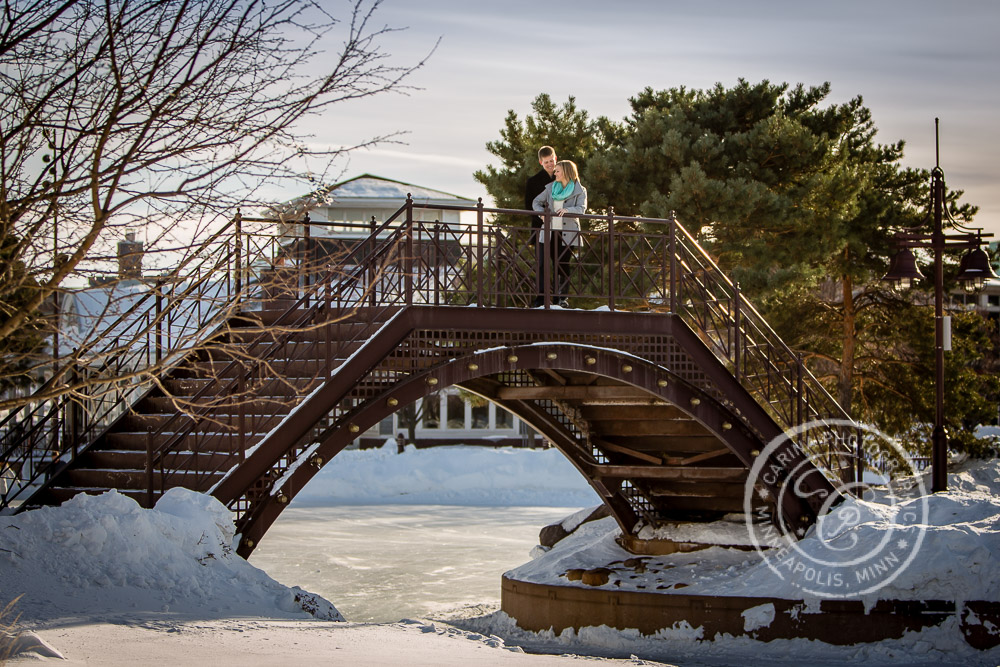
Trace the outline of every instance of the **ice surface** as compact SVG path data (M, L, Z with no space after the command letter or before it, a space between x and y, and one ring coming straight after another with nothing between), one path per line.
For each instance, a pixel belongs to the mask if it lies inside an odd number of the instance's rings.
M208 496L177 489L165 495L154 509L143 509L120 493L78 497L57 508L46 508L0 518L0 593L6 600L24 594L17 607L28 627L73 666L86 654L93 665L150 662L257 665L285 663L290 655L353 664L498 664L539 657L532 664L558 664L559 656L526 656L511 648L624 657L634 654L675 664L682 660L699 664L754 664L764 660L778 664L998 664L998 650L978 652L963 641L957 618L898 640L838 648L810 640L781 640L765 643L744 637L705 637L702 629L681 624L645 638L636 632L591 627L559 633L526 633L501 612L462 622L461 630L423 621L369 626L319 622L302 610L308 594L278 583L231 552L232 529L227 510ZM459 503L479 498L483 504L530 497L534 503L548 492L562 506L568 497L581 492L580 507L594 504L588 486L555 450L483 449L456 447L394 453L393 448L343 453L310 483L301 500L334 505L361 493L366 503L400 501ZM949 476L950 491L926 497L907 497L892 511L868 501L847 501L859 522L843 532L862 541L882 540L888 530L905 531L914 527L900 518L911 505L926 501L925 535L916 560L875 596L900 599L1000 599L998 525L1000 521L1000 462L969 462ZM679 582L686 593L802 598L792 581L779 579L756 552L714 546L694 553L644 558L636 579L620 578L632 556L615 542L618 528L612 519L584 524L542 557L511 572L519 578L568 584L562 574L570 567L599 567L618 562L613 577L623 589L670 591ZM746 615L746 624L762 628L768 621L766 604ZM338 617L332 604L312 598L329 619ZM524 475L531 485L513 481ZM814 599L802 611L815 610ZM801 541L807 550L813 536Z

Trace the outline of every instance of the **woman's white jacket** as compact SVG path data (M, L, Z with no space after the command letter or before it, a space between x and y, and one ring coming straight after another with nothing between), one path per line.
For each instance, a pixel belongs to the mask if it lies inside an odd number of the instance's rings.
M587 204L587 192L578 179L573 181L574 187L569 197L565 199L562 206L567 212L581 214L586 212ZM576 218L564 217L562 221L562 241L568 245L581 245L581 240L579 232L580 228L579 222ZM554 212L552 193L552 188L556 180L545 186L544 190L533 200L533 209L541 213L547 207L550 212ZM544 233L539 237L544 243Z

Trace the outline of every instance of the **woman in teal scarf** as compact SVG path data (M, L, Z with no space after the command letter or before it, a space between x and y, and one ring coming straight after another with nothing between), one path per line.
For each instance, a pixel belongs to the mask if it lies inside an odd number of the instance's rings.
M556 278L553 294L553 301L562 307L568 307L569 275L573 247L581 244L579 220L571 214L581 214L586 212L587 200L587 192L579 180L577 167L573 161L563 160L556 164L553 174L555 178L533 201L533 210L540 212L548 211L553 214L547 236L543 231L539 236L540 246L551 258L550 274ZM533 303L533 307L541 306L544 301L544 294L539 294ZM539 279L539 285L546 285Z

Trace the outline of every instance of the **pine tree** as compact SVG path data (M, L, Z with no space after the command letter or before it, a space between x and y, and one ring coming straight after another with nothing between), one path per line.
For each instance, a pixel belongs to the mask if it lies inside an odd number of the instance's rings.
M902 168L903 142L881 145L875 139L877 129L860 96L843 104L824 105L831 87L739 82L733 88L644 90L630 100L632 113L619 124L603 118L588 124L586 112L576 108L573 98L560 111L543 94L532 103L536 114L521 121L510 111L500 141L488 143L488 149L503 160L503 169L488 168L475 174L502 206L519 203L524 181L534 170L537 144L573 141L591 150L580 158L592 209L664 219L672 212L701 241L788 343L797 348L850 414L897 434L906 431L915 420L927 420L925 398L910 398L914 388L933 384L933 357L926 357L932 330L922 323L930 309L918 298L896 296L878 282L890 263L892 233L900 228L927 226L928 172ZM949 378L969 394L968 401L949 401L951 425L989 417L980 397L998 395L997 381L982 366L991 345L974 343L949 357ZM961 191L946 194L954 217L969 222L977 208L959 202ZM960 335L982 343L981 318L963 318Z
M515 110L509 110L505 119L505 126L500 132L501 140L486 143L487 150L500 159L500 167L489 165L474 174L475 179L484 185L498 208L523 209L524 186L528 178L539 170L537 151L543 145L551 145L560 159L570 159L578 165L584 186L588 186L587 169L591 156L604 151L609 140L617 128L604 116L592 121L587 112L578 108L574 97L570 97L562 106L555 105L547 94L540 94L530 103L533 113L526 115L522 122ZM600 210L605 204L588 196L590 210Z

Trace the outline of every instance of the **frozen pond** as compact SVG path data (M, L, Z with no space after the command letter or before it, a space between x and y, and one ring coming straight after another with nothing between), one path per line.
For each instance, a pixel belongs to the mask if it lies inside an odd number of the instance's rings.
M391 622L406 618L427 618L478 605L499 605L501 574L529 560L529 550L537 544L539 528L566 517L580 508L536 507L491 507L420 505L371 505L365 506L289 507L269 530L249 561L285 585L295 585L329 599L350 622Z

